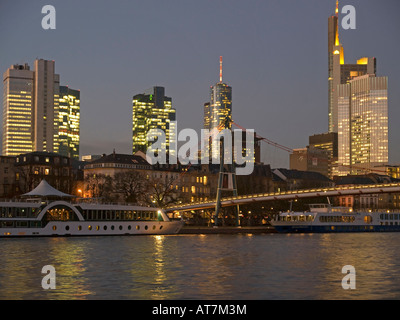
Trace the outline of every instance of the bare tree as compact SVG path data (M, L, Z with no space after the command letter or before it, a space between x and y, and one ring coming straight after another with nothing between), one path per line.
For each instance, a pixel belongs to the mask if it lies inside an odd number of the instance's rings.
M16 192L18 193L24 193L28 192L32 190L33 179L33 175L30 172L30 167L16 167L15 171L16 173L16 185L17 185L20 192Z
M148 179L146 185L146 190L147 192L143 194L144 196L144 200L147 204L161 208L168 206L170 204L174 204L181 200L179 196L177 191L174 186L177 181L177 179L171 176L171 178L167 174L165 178L157 178L153 177Z
M89 193L90 197L99 198L103 198L106 200L111 200L112 178L103 174L87 174L85 178L86 191Z
M114 192L122 195L124 201L134 203L140 203L142 199L142 195L145 191L146 180L143 174L135 170L131 170L127 172L120 172L115 174L113 180L113 190Z

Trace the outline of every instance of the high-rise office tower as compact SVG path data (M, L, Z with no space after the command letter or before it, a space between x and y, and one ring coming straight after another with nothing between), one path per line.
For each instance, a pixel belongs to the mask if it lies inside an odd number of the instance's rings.
M160 129L164 131L166 139L166 142L161 147L171 154L171 156L175 156L175 151L169 148L169 142L176 139L175 135L176 131L175 123L176 117L176 109L172 108L172 98L165 96L165 88L156 86L140 94L138 94L133 97L133 115L132 119L133 127L133 153L140 151L146 153L148 149L154 143L147 141L146 136L150 129Z
M337 0L336 7L336 14L328 18L328 46L329 68L328 83L329 87L328 98L329 120L329 132L338 132L338 98L337 91L338 85L347 83L356 77L368 74L376 74L376 58L362 58L358 60L356 64L344 64L344 50L339 40L339 5Z
M338 149L338 133L332 132L331 133L317 134L309 137L309 147L315 149L321 149L327 151L328 157L327 161L328 163L328 172L327 176L332 179L337 173Z
M212 138L215 138L218 132L224 129L231 129L232 111L232 88L223 82L222 75L222 55L220 58L219 82L210 87L210 101L204 104L204 129L209 130L210 136L205 138L204 144L205 146L205 154L212 158L218 159L219 157L217 150L212 151Z
M55 73L55 62L41 59L34 62L35 69L32 72L28 64L11 66L3 75L4 92L3 109L3 155L17 155L28 152L35 151L41 151L58 152L58 111L59 89L59 75Z
M33 100L34 82L34 73L27 64L23 65L13 65L3 74L3 129L2 154L6 156L13 156L25 153L32 152L32 113Z
M58 152L58 115L59 93L59 75L55 73L55 62L53 61L40 59L35 61L34 102L32 129L33 129L33 147L34 151L39 151Z
M204 104L204 129L208 129L211 132L214 128L231 129L232 109L232 88L225 83L223 83L222 76L222 57L220 57L220 81L210 88L210 102Z
M388 160L388 77L377 77L374 75L364 75L356 78L338 87L338 153L339 175L356 174L369 173L369 169L375 166L381 166L387 164Z
M80 91L72 89L67 86L60 86L59 108L58 123L59 154L79 160L80 131Z

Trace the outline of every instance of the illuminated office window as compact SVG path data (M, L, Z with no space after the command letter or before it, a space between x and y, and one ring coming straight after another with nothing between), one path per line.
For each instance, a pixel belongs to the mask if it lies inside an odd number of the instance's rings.
M340 175L368 173L369 168L376 166L387 164L388 160L388 126L387 77L376 77L373 75L365 75L352 80L347 84L339 86L338 111L338 153L339 173Z
M66 86L60 86L59 108L58 117L58 145L59 153L72 158L79 159L80 131L80 91L72 89Z

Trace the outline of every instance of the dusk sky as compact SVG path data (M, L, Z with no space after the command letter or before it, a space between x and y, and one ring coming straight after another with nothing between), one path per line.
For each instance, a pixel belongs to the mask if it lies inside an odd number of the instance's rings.
M154 0L130 1L80 0L56 1L0 0L0 70L2 75L10 65L28 63L32 68L36 57L56 61L56 73L60 74L60 84L81 90L81 142L80 155L110 153L115 149L118 153L132 153L132 97L155 85L163 86L177 111L178 129L192 128L199 131L203 125L203 104L209 100L209 88L219 80L219 56L223 56L223 80L233 88L233 120L243 126L256 131L260 135L290 148L306 147L309 135L328 132L328 72L327 37L328 17L335 13L335 0L241 0ZM400 40L399 0L341 0L339 6L352 5L356 8L356 30L340 30L340 40L344 47L345 63L352 63L364 56L377 58L377 76L389 76L389 164L400 164ZM289 153L264 144L262 161L276 167L288 166ZM45 30L41 28L42 7L49 4L56 8L56 30Z

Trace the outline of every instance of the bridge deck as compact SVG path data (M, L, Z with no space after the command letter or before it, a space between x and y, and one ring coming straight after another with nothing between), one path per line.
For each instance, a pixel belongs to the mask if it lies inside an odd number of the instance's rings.
M279 200L290 200L306 198L328 197L332 197L344 195L357 195L368 194L391 193L400 193L400 183L388 184L353 186L338 188L326 188L305 190L289 191L277 193L273 193L249 195L245 195L234 197L226 197L221 200L221 206L224 207L247 204L257 202L261 202ZM196 202L169 207L165 209L168 212L180 212L194 210L208 209L215 208L216 202L212 201L210 202Z

